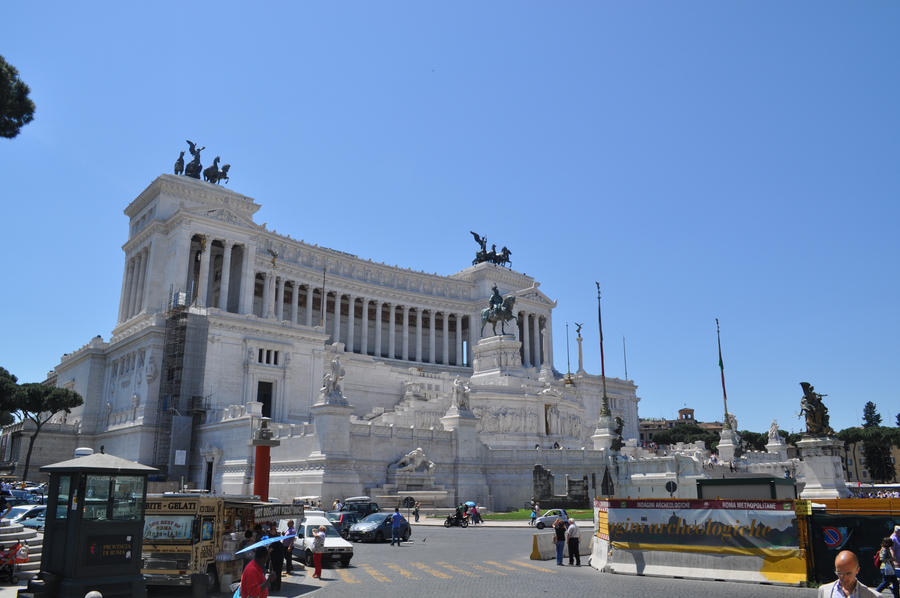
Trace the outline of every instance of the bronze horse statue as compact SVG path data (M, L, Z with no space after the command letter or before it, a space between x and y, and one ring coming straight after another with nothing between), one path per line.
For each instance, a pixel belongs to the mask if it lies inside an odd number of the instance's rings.
M501 322L501 334L505 334L504 326L505 322L514 318L512 311L516 298L515 296L510 296L503 299L502 304L497 308L484 308L481 315L482 323L481 333L483 337L484 327L489 321L492 325L493 334L496 335L496 323Z
M220 156L216 156L212 165L203 170L203 176L205 181L208 182L216 183L218 179L219 172L218 165L220 160Z

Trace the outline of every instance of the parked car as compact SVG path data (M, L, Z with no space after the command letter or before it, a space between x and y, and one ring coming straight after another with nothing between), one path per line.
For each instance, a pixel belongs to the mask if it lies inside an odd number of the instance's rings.
M370 514L357 523L351 526L349 533L349 539L353 541L375 541L379 542L389 540L392 536L392 522L391 517L392 513L388 512L379 512ZM401 528L401 536L404 541L408 540L411 534L411 528L408 522L404 519Z
M35 517L27 519L20 521L20 524L26 527L41 531L45 528L45 511Z
M379 505L367 496L359 496L345 499L341 511L355 512L361 517L365 517L372 513L375 513L380 511Z
M27 520L33 519L44 514L46 510L46 505L22 504L21 505L13 506L10 512L2 519L7 519L14 523L22 523Z
M326 526L325 550L323 557L323 564L329 561L340 561L342 565L348 566L353 556L353 545L342 537L336 528L324 516L306 516L297 527L297 537L293 546L293 557L309 566L313 566L313 554L312 550L314 535L320 526Z
M361 519L361 516L357 513L353 511L332 511L325 514L329 520L338 530L341 536L345 538L348 538L350 527Z
M545 512L544 515L537 518L535 524L538 529L543 529L544 527L553 526L557 519L562 519L563 522L567 522L569 518L565 510L563 509L550 509Z

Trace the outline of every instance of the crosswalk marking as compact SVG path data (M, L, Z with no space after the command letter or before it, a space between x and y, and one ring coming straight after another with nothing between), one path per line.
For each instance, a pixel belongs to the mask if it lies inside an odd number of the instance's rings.
M498 562L494 561L485 560L484 563L494 566L498 568L510 571L518 571L516 568L505 565Z
M434 569L430 567L423 563L414 562L409 564L436 577L443 579L451 579L451 576L440 571Z
M367 564L362 564L363 569L370 575L375 579L380 582L387 582L389 583L393 581L383 574L371 565Z
M487 573L501 576L505 576L508 574L476 564L473 564L472 567L477 570Z
M468 577L479 577L479 576L464 569L459 568L449 563L445 562L437 562L437 564L451 571L464 575Z
M337 570L336 572L345 583L354 584L359 584L362 583L347 571L343 570Z
M420 578L415 576L410 572L393 563L386 564L387 567L403 576L405 578L413 580L419 580Z
M542 572L555 574L556 571L524 562L510 560L509 562L515 565L528 568L537 570Z

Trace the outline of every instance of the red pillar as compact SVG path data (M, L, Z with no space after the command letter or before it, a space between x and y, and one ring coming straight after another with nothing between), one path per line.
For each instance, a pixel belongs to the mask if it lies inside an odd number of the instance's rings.
M270 446L264 445L257 445L256 448L254 478L254 486L253 493L260 496L260 500L264 501L268 501L269 495L269 487L270 465L271 458L270 455Z

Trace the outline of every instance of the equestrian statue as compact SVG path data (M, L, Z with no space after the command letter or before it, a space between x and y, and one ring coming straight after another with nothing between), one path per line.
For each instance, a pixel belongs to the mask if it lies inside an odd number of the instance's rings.
M484 327L489 321L492 325L493 334L496 335L496 323L501 322L501 334L505 334L504 322L514 319L513 308L515 301L515 296L511 296L504 298L500 295L498 288L495 284L492 288L492 295L489 300L489 307L482 310L482 325L481 334L483 337L484 331Z
M186 140L189 147L189 151L192 157L191 161L185 164L184 157L185 151L181 152L174 166L174 174L187 176L196 179L200 179L202 174L203 180L214 184L218 184L223 180L227 183L229 180L228 172L230 168L230 164L226 164L219 168L220 157L216 157L213 163L210 167L203 169L200 159L200 152L206 148L201 146L190 140Z
M472 265L476 265L483 262L487 262L503 266L504 265L511 266L510 256L512 252L505 246L497 253L496 244L492 244L492 248L489 252L486 248L487 244L487 236L483 237L471 230L470 232L480 248L476 253L475 259L473 260Z

